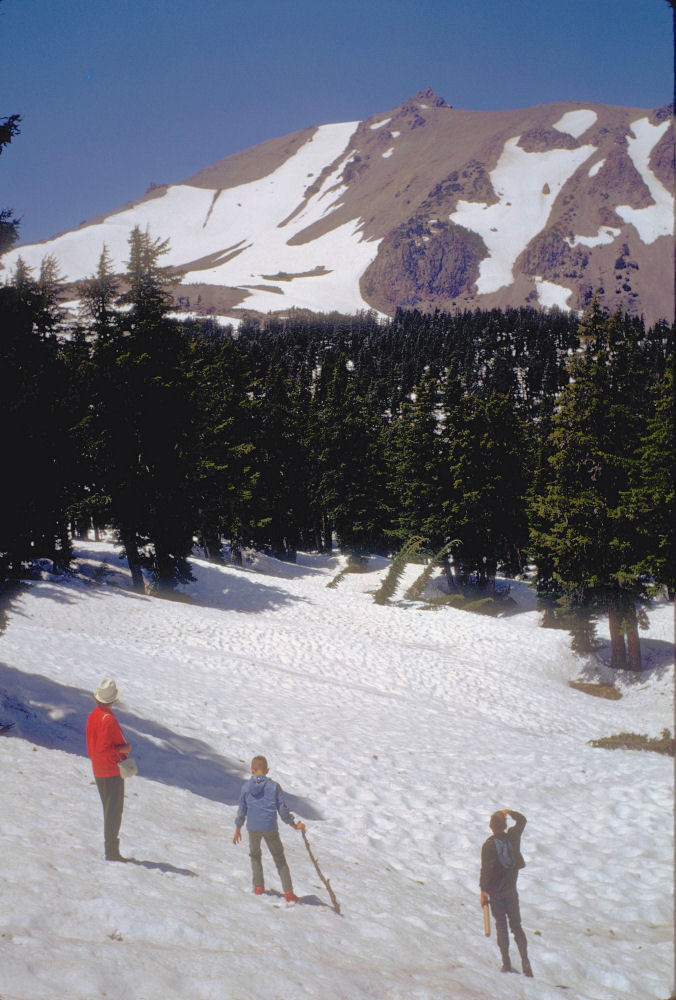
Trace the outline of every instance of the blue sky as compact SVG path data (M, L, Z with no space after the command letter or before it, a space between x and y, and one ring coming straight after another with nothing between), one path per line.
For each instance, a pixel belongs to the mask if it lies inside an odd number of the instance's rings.
M150 183L177 182L230 153L310 125L361 119L393 107L429 85L455 107L485 110L527 106L563 100L581 100L651 109L670 102L673 92L672 14L665 0L307 0L82 0L4 0L0 5L0 37L4 54L0 66L0 117L22 114L22 132L0 157L0 207L10 207L22 219L21 242L38 241L141 196Z

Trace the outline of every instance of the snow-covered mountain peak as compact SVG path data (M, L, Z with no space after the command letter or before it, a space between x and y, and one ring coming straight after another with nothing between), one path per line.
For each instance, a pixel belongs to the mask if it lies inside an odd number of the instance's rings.
M290 308L351 312L370 308L392 315L397 307L447 310L535 305L579 311L595 294L610 307L644 315L648 322L673 318L673 207L674 151L670 107L650 110L566 102L514 110L483 112L455 109L428 87L397 107L360 121L326 124L270 140L214 163L180 183L151 188L141 199L41 244L16 248L1 260L7 278L20 256L35 269L46 254L53 254L70 283L93 274L104 242L117 268L124 270L129 232L136 224L171 242L168 263L187 274L178 293L184 308L236 317L251 312L281 312Z

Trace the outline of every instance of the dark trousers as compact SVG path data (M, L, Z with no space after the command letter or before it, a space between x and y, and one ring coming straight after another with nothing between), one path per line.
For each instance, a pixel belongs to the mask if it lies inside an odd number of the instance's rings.
M121 825L124 801L124 781L120 775L111 777L95 778L96 783L103 806L105 858L109 859L119 855L119 833Z
M507 925L509 919L509 925L519 952L522 962L528 960L526 937L521 925L521 921L518 894L516 893L505 897L490 897L490 904L496 928L497 942L504 962L509 962L509 937Z
M254 886L264 884L261 843L265 841L274 861L282 883L282 887L285 892L292 891L292 882L281 839L278 830L268 830L264 831L248 831L249 841L249 848Z

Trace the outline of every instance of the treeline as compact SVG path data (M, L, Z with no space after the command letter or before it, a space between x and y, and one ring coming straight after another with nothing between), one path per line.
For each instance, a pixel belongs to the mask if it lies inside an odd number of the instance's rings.
M20 263L0 293L0 399L6 452L5 510L0 528L0 575L19 578L38 555L68 567L72 539L94 528L114 527L127 557L135 588L144 589L144 568L161 589L191 579L187 560L196 538L209 559L222 559L221 539L229 538L234 558L247 545L293 560L297 549L330 550L333 537L349 552L393 552L418 535L434 553L445 547L454 584L488 587L498 571L515 574L534 561L540 587L581 606L609 608L614 624L616 666L632 655L636 602L654 587L674 587L671 537L673 506L673 329L662 323L647 331L640 319L591 308L584 318L529 309L430 315L402 311L385 323L372 314L246 321L236 333L209 320L180 323L170 318L169 280L160 262L167 245L136 228L131 235L125 280L116 278L104 247L95 275L81 286L81 322L64 328L59 310L59 268L47 257L38 276Z

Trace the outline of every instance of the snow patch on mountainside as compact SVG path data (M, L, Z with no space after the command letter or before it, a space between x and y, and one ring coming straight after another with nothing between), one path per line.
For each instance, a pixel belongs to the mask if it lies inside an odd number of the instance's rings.
M292 308L350 313L374 307L392 315L398 306L442 310L531 304L535 287L540 305L583 302L590 286L603 286L611 244L629 240L636 269L628 309L650 323L673 314L672 252L654 245L659 237L672 234L673 212L666 113L593 107L564 102L510 114L454 111L427 90L396 109L365 120L312 127L227 157L179 184L152 188L143 199L41 244L15 247L0 260L0 281L10 281L19 256L37 273L45 255L54 255L65 281L75 282L93 274L105 243L117 273L126 272L129 234L135 225L171 245L162 261L185 274L179 309L197 300L199 314L282 311ZM577 251L575 268L557 269L555 245L567 255L562 238ZM428 211L441 222L442 231L420 228L421 214ZM622 290L607 288L602 305L617 308Z
M535 281L539 304L546 308L557 307L564 311L570 311L570 307L568 301L572 293L571 289L546 280L539 276L535 276Z
M598 117L597 113L588 109L567 111L552 127L557 130L573 136L574 138L578 138L587 131L589 127L595 123Z
M252 289L244 305L263 312L292 306L318 310L334 308L349 312L370 308L359 292L359 278L376 255L379 241L362 239L359 219L343 224L306 243L288 245L292 239L333 212L347 189L338 182L349 156L344 151L359 122L350 122L321 126L297 152L271 174L259 180L220 191L183 185L171 185L164 194L110 216L101 222L58 237L47 245L23 246L19 252L29 267L38 268L46 252L57 256L66 281L80 280L92 274L105 242L116 270L125 271L130 231L136 224L171 243L163 264L177 266L218 254L229 257L223 264L204 269L188 269L183 281L236 287L267 286ZM274 286L263 276L281 272L295 274L323 268L324 274L300 277ZM306 198L309 177L319 177L327 166L336 164L315 193ZM5 260L8 271L17 263L10 253Z
M518 146L520 135L507 141L496 167L490 172L490 180L499 200L491 205L479 202L459 201L455 211L449 217L451 221L477 233L482 237L488 250L488 256L481 261L476 286L479 294L488 294L512 283L514 262L528 244L546 225L554 202L563 186L578 168L596 150L595 146L587 145L574 149L555 149L542 152L526 152Z
M592 247L611 244L621 233L620 229L607 226L600 227L596 236L575 236L572 238L566 238L566 242L572 247L579 245L583 245L591 248Z
M661 236L671 236L673 232L674 198L649 168L649 160L652 150L670 125L672 120L666 120L658 125L652 125L647 117L632 123L633 136L627 136L628 154L649 190L655 204L637 210L627 205L621 205L616 208L617 214L626 222L634 225L644 243L648 244L652 243Z

